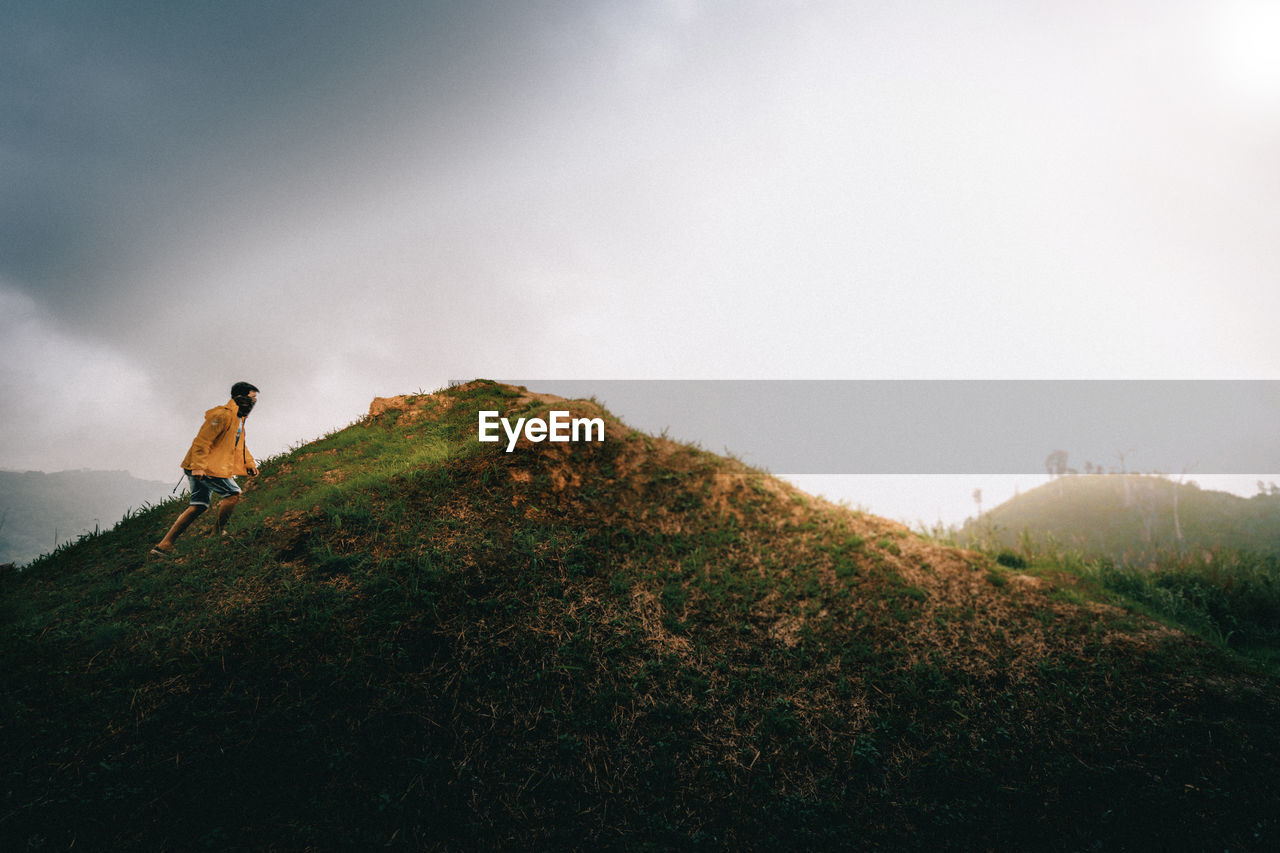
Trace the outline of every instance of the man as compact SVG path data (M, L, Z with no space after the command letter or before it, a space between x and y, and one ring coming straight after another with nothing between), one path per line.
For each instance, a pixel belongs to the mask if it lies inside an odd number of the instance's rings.
M153 556L170 557L176 539L198 517L211 507L212 494L220 495L214 530L215 534L225 535L225 525L243 492L233 477L246 474L256 477L258 473L256 463L246 446L244 422L255 404L259 389L247 382L236 382L231 389L231 401L206 411L204 422L181 464L187 477L191 495L190 504L179 516L163 539L150 551Z

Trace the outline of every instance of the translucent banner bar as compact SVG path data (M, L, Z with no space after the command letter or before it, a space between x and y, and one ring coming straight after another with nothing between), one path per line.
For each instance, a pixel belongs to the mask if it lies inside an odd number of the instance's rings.
M779 474L867 474L874 475L1019 474L1092 470L1179 474L1255 474L1280 472L1280 381L980 380L588 380L522 379L504 381L572 399L593 397L631 427L699 444L711 452L730 452L748 464Z

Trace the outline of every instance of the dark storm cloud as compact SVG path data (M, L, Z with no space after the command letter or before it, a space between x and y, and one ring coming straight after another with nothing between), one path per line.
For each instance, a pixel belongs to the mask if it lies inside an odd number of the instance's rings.
M297 27L282 26L284 5L244 4L151 4L29 3L5 22L0 50L5 85L0 92L0 126L5 148L0 226L6 247L3 273L44 298L61 302L89 283L87 261L101 263L113 245L130 242L127 233L174 189L173 181L198 151L234 135L254 111L264 112L272 102L286 104L296 95L279 73L291 60L287 49L253 50L256 41L268 46Z
M135 3L20 3L8 10L0 40L0 234L0 276L62 312L64 321L111 310L103 291L129 286L109 277L142 244L159 240L183 206L205 204L210 179L254 184L309 157L333 156L333 148L371 124L387 122L385 111L411 97L418 107L447 114L487 82L471 72L483 67L495 41L525 24L518 5L306 2Z

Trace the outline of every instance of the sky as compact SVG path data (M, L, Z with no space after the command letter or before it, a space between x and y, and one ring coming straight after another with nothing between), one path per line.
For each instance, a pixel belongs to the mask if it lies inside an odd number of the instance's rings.
M521 0L517 2L60 2L0 0L0 469L118 469L170 481L206 409L225 401L230 383L248 379L262 390L249 432L257 456L274 454L359 419L373 397L434 390L454 379L1280 379L1280 13L1265 0L908 3L807 0ZM972 508L979 473L955 484L828 482L825 493L888 515L952 516Z

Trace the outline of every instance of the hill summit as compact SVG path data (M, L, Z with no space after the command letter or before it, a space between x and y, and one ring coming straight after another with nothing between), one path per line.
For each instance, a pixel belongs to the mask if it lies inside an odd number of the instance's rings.
M145 557L180 506L172 501L1 578L3 639L0 836L7 849L490 849L826 849L1266 847L1280 839L1275 816L1279 693L1273 680L1180 633L1090 598L1070 582L1006 570L981 554L928 542L898 524L822 501L734 460L629 428L599 405L480 380L434 393L375 399L366 418L263 464L234 519L229 543L189 532L168 562ZM603 442L478 441L479 412L546 420L554 410L604 422Z

